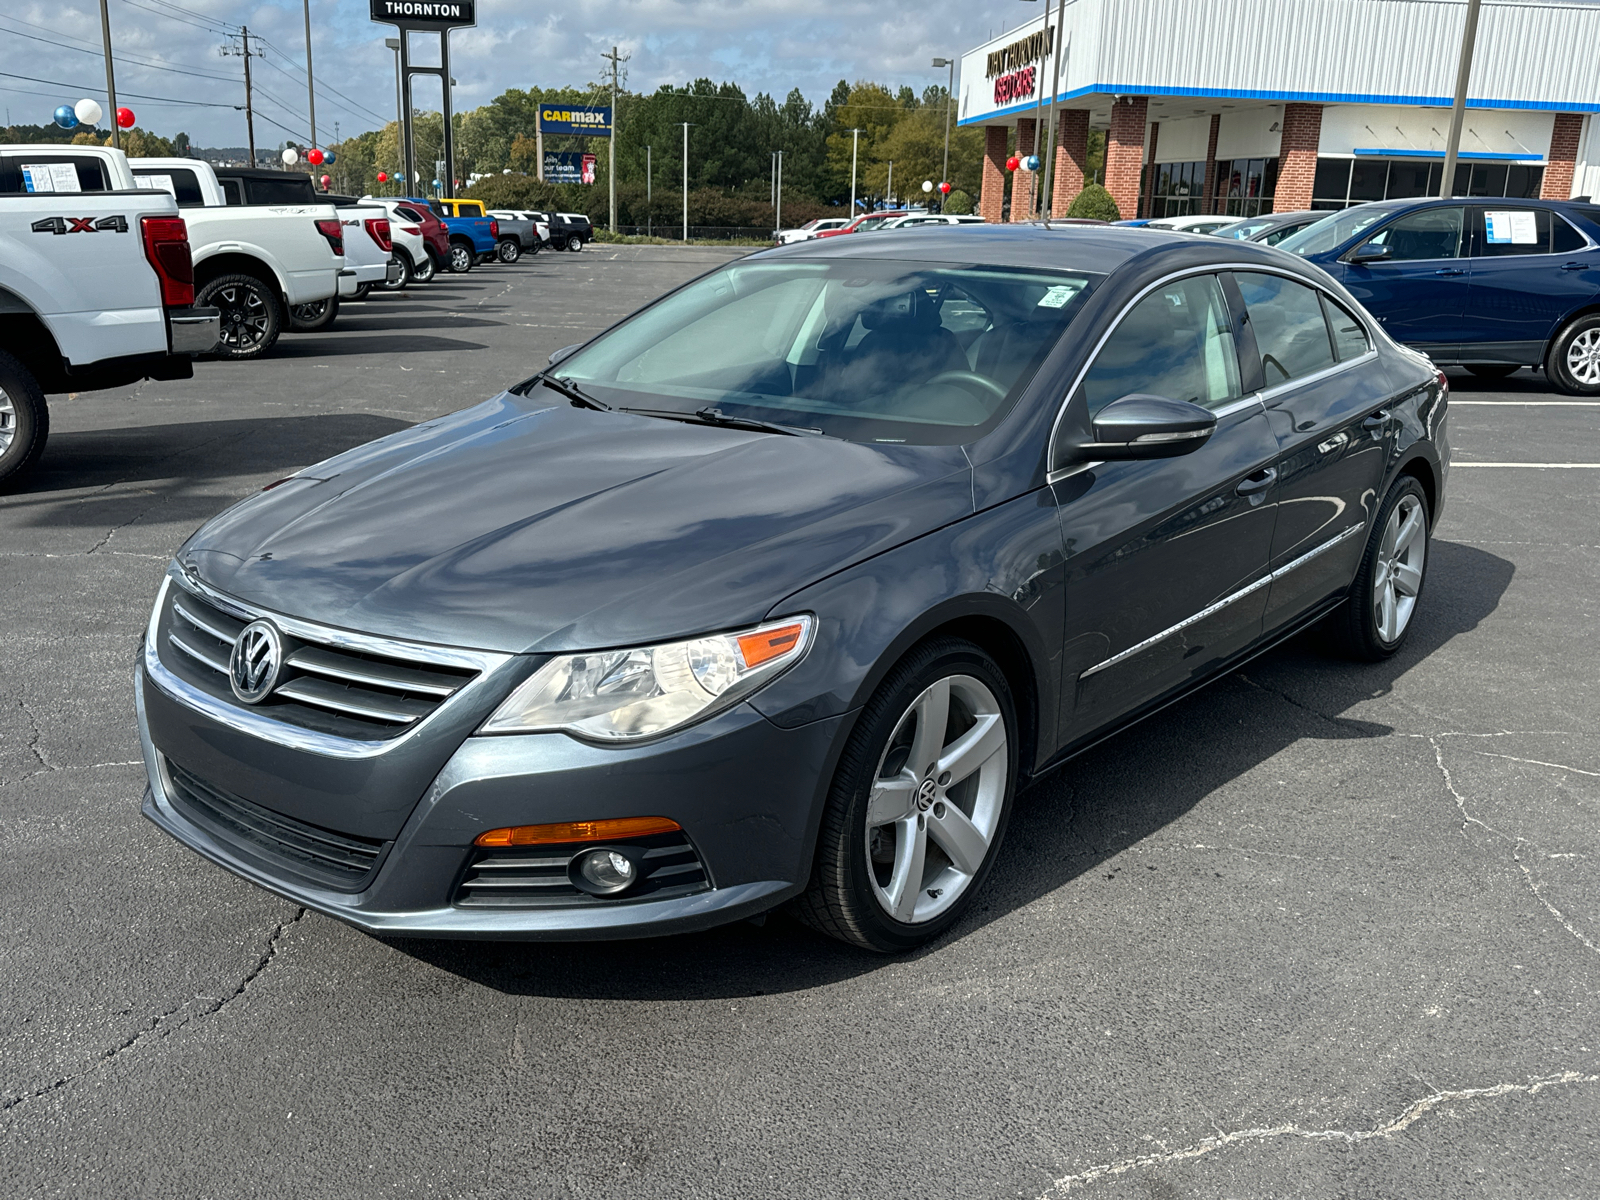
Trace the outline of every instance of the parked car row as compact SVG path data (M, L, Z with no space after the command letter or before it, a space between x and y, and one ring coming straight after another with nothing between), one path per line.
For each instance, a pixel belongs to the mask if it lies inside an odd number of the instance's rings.
M814 220L794 229L776 231L773 245L779 246L815 239L879 230L903 229L912 227L961 224L982 224L984 219L975 215L944 214L913 210L892 210L863 214L854 218L823 218Z
M45 395L118 386L144 378L171 379L192 377L194 356L253 359L269 353L282 333L327 330L344 301L362 300L375 288L396 290L491 261L510 262L546 243L576 250L593 234L587 219L562 213L558 234L542 214L519 214L506 230L476 202L318 193L308 175L273 170L222 168L191 158L132 158L102 145L0 145L0 488L14 482L38 460L49 430Z

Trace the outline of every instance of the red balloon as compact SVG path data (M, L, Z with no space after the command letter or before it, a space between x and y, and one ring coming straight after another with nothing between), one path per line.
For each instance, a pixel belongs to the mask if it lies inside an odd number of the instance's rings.
M383 183L388 181L388 176L386 172L379 171L377 174L376 178L378 182Z
M325 174L320 177L320 181L325 189L331 184L331 177Z
M1019 156L1013 155L1006 160L1006 169L1014 172L1020 168L1021 160Z
M938 185L940 193L947 195L951 192L952 188L951 184L948 182L942 182Z
M125 107L119 107L116 111L116 119L118 126L125 129L133 127L135 123L135 115L132 110Z
M324 154L320 149L311 148L306 155L307 161L314 166L323 164L324 159Z

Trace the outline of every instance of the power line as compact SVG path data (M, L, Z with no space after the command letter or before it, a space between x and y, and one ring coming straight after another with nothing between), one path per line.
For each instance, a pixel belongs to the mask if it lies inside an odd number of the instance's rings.
M209 74L145 61L120 53L117 57L118 63L135 65L147 69L160 70L178 74L233 83L231 77ZM98 48L91 49L74 46L17 30L3 30L11 35L23 37L83 53L92 55L98 58L102 57L103 51ZM13 20L8 17L0 17L5 20Z
M124 92L123 96L159 103L173 104L183 106L238 109L242 106L222 103L187 100ZM94 87L0 71L0 76L45 84L68 89L72 91L91 92L98 90L98 85Z
M236 31L239 27L198 13L191 14L200 17L205 23L190 20L185 17L140 3L135 0L122 0L122 2L136 8L201 29L207 32L230 34ZM180 10L186 13L190 10Z
M324 93L331 91L334 95L346 100L349 104L340 104L336 101L330 101L337 107L341 107L355 116L366 116L383 123L387 125L387 119L343 95L335 89L331 88L324 84L317 84L317 90L319 94L324 94L324 99L328 99ZM293 74L263 56L262 62L282 74L298 83ZM283 52L259 37L255 40L260 44L266 45L276 53L292 63ZM302 78L305 74L303 69L296 67ZM355 108L348 107L355 104Z

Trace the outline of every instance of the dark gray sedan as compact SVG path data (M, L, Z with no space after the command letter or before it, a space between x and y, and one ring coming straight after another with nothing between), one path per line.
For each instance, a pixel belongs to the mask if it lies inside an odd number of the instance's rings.
M703 928L785 905L821 930L873 951L909 949L956 923L994 862L1018 786L1319 619L1356 658L1392 655L1413 624L1448 469L1445 379L1422 357L1393 343L1338 283L1302 260L1260 246L1121 228L988 226L807 242L750 256L691 282L489 401L348 452L275 484L208 523L179 550L156 601L137 672L150 819L213 861L294 901L377 934L513 938L629 937Z

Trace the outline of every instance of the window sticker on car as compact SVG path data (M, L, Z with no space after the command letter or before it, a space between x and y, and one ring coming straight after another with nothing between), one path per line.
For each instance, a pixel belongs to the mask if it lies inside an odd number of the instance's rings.
M1535 217L1533 211L1486 211L1485 218L1488 244L1535 244L1538 240Z
M1063 308L1070 302L1080 289L1067 285L1056 285L1048 288L1038 303L1036 307Z
M149 190L164 190L176 197L176 187L171 174L137 174L135 178L135 183L138 188Z
M26 189L28 193L48 193L63 192L78 193L82 191L73 163L55 163L34 165L22 164L21 169Z

